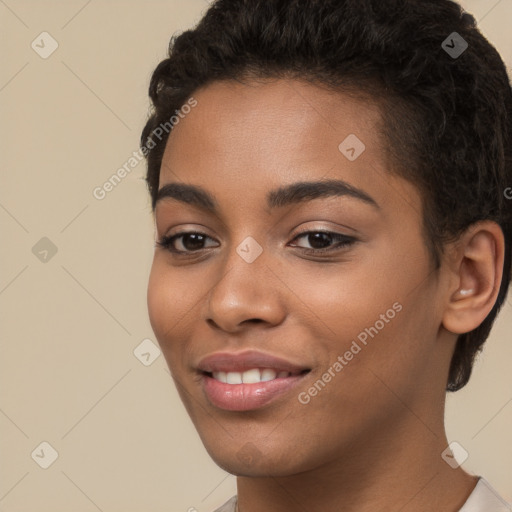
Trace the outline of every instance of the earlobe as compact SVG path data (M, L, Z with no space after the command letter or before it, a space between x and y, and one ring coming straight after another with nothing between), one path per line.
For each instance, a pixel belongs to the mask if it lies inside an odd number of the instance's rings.
M504 238L503 233L499 225L492 221L482 221L473 225L462 235L457 244L455 259L452 263L451 271L455 290L451 289L443 317L443 325L448 331L458 334L470 332L479 326L485 319L492 309L496 301L501 283L503 272L504 250Z

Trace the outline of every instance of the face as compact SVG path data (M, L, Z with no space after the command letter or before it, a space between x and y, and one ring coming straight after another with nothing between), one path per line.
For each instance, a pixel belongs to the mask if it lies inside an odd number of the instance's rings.
M406 427L414 415L430 414L436 398L443 394L450 351L439 340L441 317L439 277L432 272L428 252L422 237L421 197L413 185L391 174L379 133L380 111L371 103L293 80L251 83L216 82L194 93L198 105L176 125L168 140L160 174L160 197L155 210L156 236L165 246L156 246L148 289L148 307L151 324L184 404L209 454L224 469L238 475L291 475L338 461L362 447L390 441L398 428Z

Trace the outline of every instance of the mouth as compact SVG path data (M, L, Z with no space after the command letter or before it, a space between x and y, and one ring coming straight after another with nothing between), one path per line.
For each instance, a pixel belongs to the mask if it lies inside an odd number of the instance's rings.
M212 378L219 382L231 385L248 384L254 384L272 381L278 379L284 379L300 375L304 375L310 372L310 369L305 369L299 372L292 372L284 370L279 370L272 368L254 368L243 371L220 371L210 372L204 371L200 373L206 376Z
M247 351L240 353L216 353L203 358L196 367L201 377L201 384L206 400L212 405L217 408L230 411L247 411L261 408L280 398L284 400L286 395L295 387L311 372L311 368L277 357L257 351Z

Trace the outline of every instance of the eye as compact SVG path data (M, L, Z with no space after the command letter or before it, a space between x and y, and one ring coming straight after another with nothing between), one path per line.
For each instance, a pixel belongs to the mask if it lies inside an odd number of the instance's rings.
M301 247L307 254L315 254L339 250L353 244L357 241L355 238L337 233L328 231L307 231L294 238L294 240L305 238L310 247Z
M294 241L300 239L306 239L310 247L297 246L308 254L316 254L340 250L355 243L357 240L352 237L333 232L317 230L304 232L294 238ZM205 244L208 240L213 241L213 239L204 233L193 231L183 231L169 236L164 236L155 244L175 254L191 254L213 246L207 246ZM214 242L213 247L217 246Z
M156 244L172 253L179 254L184 254L196 252L206 248L205 244L206 240L213 240L212 238L203 233L191 231L184 231L171 235L162 237ZM179 248L176 247L177 244Z

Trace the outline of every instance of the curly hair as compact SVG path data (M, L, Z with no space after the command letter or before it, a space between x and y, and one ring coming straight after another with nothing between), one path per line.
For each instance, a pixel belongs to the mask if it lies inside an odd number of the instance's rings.
M152 137L159 126L166 124L198 89L218 80L248 80L262 78L292 78L362 97L377 103L382 113L381 132L387 143L386 150L393 164L388 171L414 184L422 196L423 233L433 269L438 271L445 244L456 239L474 222L489 219L499 224L505 236L505 255L502 281L496 302L484 321L470 332L459 335L451 362L446 391L457 391L468 383L476 355L481 349L506 298L511 277L512 201L506 193L512 183L512 90L505 66L497 51L479 31L474 18L451 0L271 0L215 0L195 28L171 37L167 58L158 64L152 75L149 90L152 106L141 136L141 148L147 160L146 179L154 211L158 189L162 157L171 128L156 141ZM443 43L449 41L449 47L454 47L454 37L461 38L469 45L461 55L450 54Z

